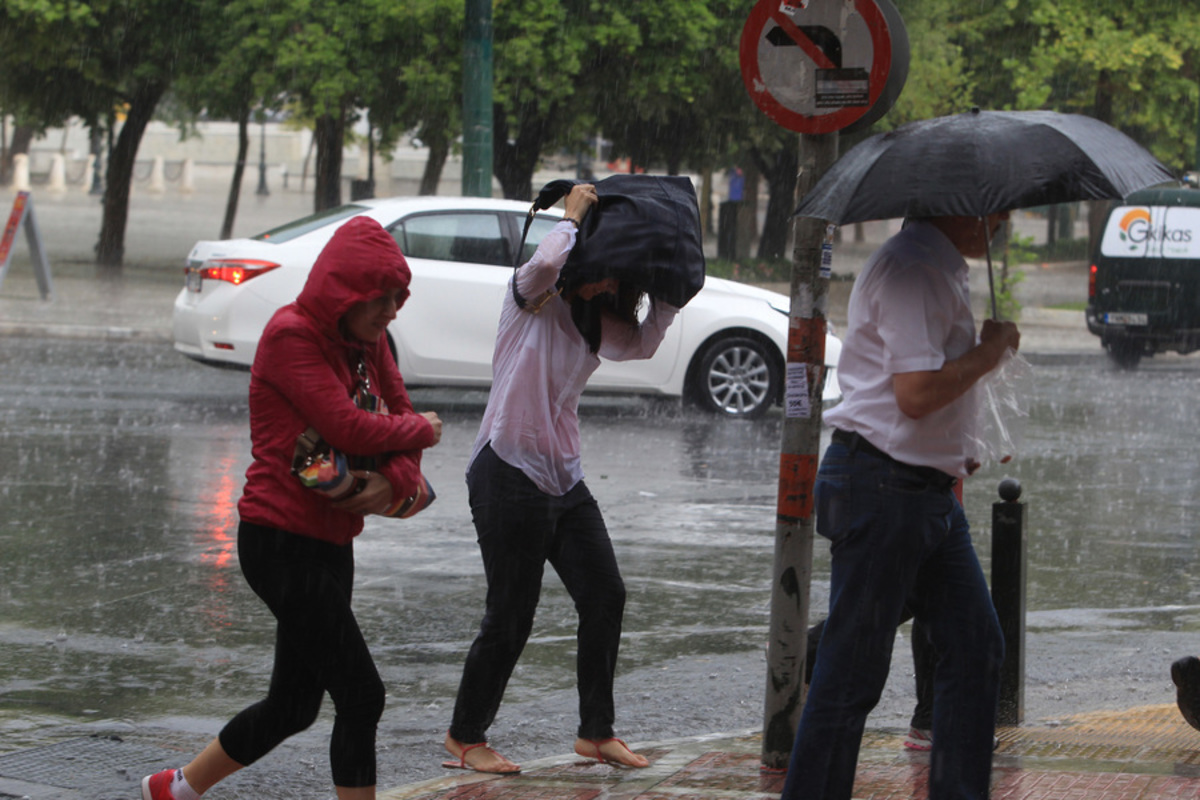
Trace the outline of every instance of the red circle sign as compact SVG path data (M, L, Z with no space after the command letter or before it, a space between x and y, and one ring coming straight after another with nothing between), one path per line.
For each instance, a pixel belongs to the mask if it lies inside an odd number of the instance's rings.
M865 115L879 99L887 83L892 63L892 40L884 17L875 0L810 0L805 4L792 0L758 0L743 28L739 53L744 84L756 105L774 121L790 130L810 134L839 131Z

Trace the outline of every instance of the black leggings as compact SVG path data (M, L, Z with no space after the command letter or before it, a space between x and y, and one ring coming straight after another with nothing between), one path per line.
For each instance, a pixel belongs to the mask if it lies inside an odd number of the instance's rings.
M350 788L376 785L375 734L384 707L385 689L350 606L354 564L352 543L342 546L242 521L238 533L238 554L245 579L277 618L275 660L267 697L236 715L218 735L225 752L239 764L250 765L288 737L309 727L315 721L325 692L333 699L336 715L330 746L331 773L335 786Z
M484 741L502 700L506 685L530 634L540 594L545 563L551 563L573 600L579 617L577 636L577 672L580 720L578 736L592 740L613 736L614 707L613 686L626 592L599 507L582 480L561 498L545 494L520 470L504 462L487 445L476 458L467 473L470 502L488 584L485 615L480 630L468 654L456 702L450 735L464 744Z

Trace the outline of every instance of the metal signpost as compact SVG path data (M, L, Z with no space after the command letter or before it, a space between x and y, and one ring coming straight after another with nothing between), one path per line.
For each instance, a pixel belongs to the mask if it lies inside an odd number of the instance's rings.
M50 270L33 208L32 195L27 191L21 191L17 195L0 240L0 287L2 285L10 264L12 253L12 248L22 226L24 226L40 295L43 300L48 299L53 291Z
M463 91L463 158L462 195L469 197L492 197L493 95L493 47L492 0L465 0Z
M758 0L744 27L740 44L741 69L746 88L756 105L775 122L800 134L800 194L806 193L837 158L837 133L856 125L865 127L885 113L900 92L907 74L908 44L902 21L889 0ZM819 455L828 287L831 267L833 229L819 220L801 219L796 223L785 387L784 420L781 448L762 757L764 768L786 769L804 700L804 671L813 539L813 490Z

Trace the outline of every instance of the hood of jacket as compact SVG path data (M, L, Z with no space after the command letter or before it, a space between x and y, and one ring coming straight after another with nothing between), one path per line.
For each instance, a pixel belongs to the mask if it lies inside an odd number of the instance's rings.
M400 305L408 298L411 273L404 256L395 240L377 221L365 216L355 216L338 229L319 255L296 302L324 334L337 338L339 320L354 304L372 300L390 291L403 290Z

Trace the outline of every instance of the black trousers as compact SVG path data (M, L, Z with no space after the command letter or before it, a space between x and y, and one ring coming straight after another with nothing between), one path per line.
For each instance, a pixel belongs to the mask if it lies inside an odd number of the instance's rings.
M316 719L324 694L328 692L334 703L336 714L330 747L331 774L335 785L350 788L376 785L375 736L386 698L384 687L350 606L354 571L353 545L341 546L243 521L238 531L238 554L244 576L277 619L274 665L267 697L236 715L219 734L220 743L230 757L242 765L252 764L288 737L309 727Z
M501 460L488 445L474 461L467 475L471 508L488 584L485 613L478 634L467 656L449 734L462 743L481 743L496 715L508 681L529 636L540 595L545 564L549 562L563 582L579 614L577 661L580 723L577 736L590 739L611 738L614 717L613 684L626 592L599 507L582 480L561 498L541 492L524 473Z

